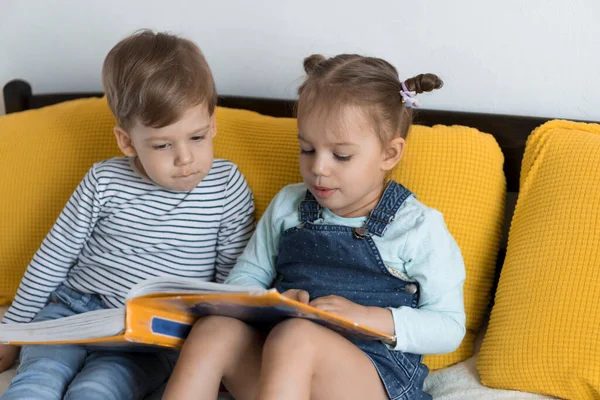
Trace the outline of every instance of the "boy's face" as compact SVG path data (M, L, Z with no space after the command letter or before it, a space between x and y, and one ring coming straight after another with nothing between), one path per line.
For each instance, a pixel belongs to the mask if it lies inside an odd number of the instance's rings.
M142 173L156 184L167 189L175 191L190 191L198 185L211 169L213 161L213 151L212 140L216 134L216 125L214 116L209 116L207 105L201 104L190 108L185 112L181 119L170 125L160 128L153 128L144 126L136 122L128 132L119 127L114 128L120 150L127 156L136 156L136 165Z

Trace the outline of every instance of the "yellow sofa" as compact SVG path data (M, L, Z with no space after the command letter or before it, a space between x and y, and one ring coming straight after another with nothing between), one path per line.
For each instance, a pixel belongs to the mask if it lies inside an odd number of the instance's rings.
M409 134L407 152L393 177L406 185L425 203L442 211L449 229L461 247L467 271L467 280L464 287L467 316L467 334L460 347L451 354L426 356L424 362L433 370L426 381L426 390L436 398L447 399L495 398L502 399L546 398L550 395L572 398L592 398L599 393L600 379L595 380L600 354L593 343L585 340L592 369L570 377L589 383L588 387L567 382L562 370L576 365L573 356L568 367L554 366L548 379L538 353L526 355L532 342L547 334L552 325L538 324L547 331L530 335L529 342L507 340L507 335L517 336L527 321L511 316L512 298L518 297L519 304L527 304L526 285L516 294L510 289L519 285L519 263L523 246L510 236L507 259L511 275L500 275L500 293L490 326L491 339L483 341L484 355L479 350L487 328L490 307L503 259L507 233L519 184L526 189L524 200L519 197L516 218L518 232L531 225L531 206L523 202L533 197L534 208L542 195L532 181L552 151L537 149L555 136L584 137L572 147L573 157L586 146L595 146L596 129L594 125L551 123L539 129L531 137L537 139L525 152L529 178L520 170L522 153L531 128L544 121L537 119L446 112L424 111L417 116L427 125L439 122L448 124L432 126L415 125ZM0 228L0 302L8 304L30 259L78 182L93 162L119 154L111 133L114 121L103 98L94 97L66 102L34 110L12 113L0 118ZM282 186L298 181L296 129L289 102L258 99L225 98L217 111L218 132L215 143L215 156L236 161L254 193L259 219L271 199ZM588 218L587 235L570 244L585 250L584 263L598 260L586 240L595 240L600 223ZM520 380L503 369L504 357L515 356L532 377ZM538 286L548 282L533 279L543 273L536 261L527 259L528 264L535 272L527 282ZM599 180L597 169L585 169L577 177L586 176L591 185ZM0 374L0 393L12 376L14 370ZM20 104L45 105L29 92L27 101ZM540 223L527 237L553 228ZM568 312L589 312L580 301L577 307L567 308ZM522 309L529 312L545 308L538 302ZM571 354L581 350L576 339L569 342ZM594 287L594 274L587 274L587 287ZM551 223L567 224L570 214L561 214L564 218ZM46 101L52 103L65 99L59 95ZM247 109L273 114L280 117L265 116ZM482 372L483 381L493 389L483 385L476 366ZM15 100L5 99L7 106L13 107ZM501 128L489 134L485 127ZM557 316L548 311L546 321ZM554 203L548 202L543 206L551 210ZM547 247L541 246L538 250L542 256ZM507 325L507 318L520 323ZM563 329L558 335L574 333ZM551 382L553 377L561 378L561 382ZM552 190L552 183L541 190ZM592 191L581 195L593 196Z

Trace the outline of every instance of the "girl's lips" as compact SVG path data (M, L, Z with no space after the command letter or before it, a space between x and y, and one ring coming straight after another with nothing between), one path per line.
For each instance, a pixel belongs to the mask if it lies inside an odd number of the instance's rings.
M334 193L336 189L327 188L325 187L316 186L314 187L315 193L316 195L321 198L327 198L334 194Z

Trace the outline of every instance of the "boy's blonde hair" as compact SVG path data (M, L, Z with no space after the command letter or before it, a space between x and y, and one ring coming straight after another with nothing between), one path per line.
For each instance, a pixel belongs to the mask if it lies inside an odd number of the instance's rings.
M122 40L110 50L104 61L102 72L102 82L107 98L108 104L122 129L129 130L136 121L147 127L160 128L171 124L179 120L187 109L206 102L210 116L213 114L217 101L217 95L212 73L200 49L191 41L172 34L161 32L156 33L150 30L141 30Z

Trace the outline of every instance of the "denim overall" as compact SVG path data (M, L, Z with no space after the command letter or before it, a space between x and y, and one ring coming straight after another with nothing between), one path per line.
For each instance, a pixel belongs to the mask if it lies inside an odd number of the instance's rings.
M311 300L328 295L338 295L363 306L388 307L396 308L402 306L417 308L419 289L417 282L409 282L392 275L383 262L371 235L383 236L387 227L393 221L397 211L412 192L392 180L387 186L377 207L371 211L364 225L358 228L334 225L319 225L312 223L320 217L322 207L308 190L299 207L301 224L284 232L281 237L276 265L277 279L274 287L281 293L289 289L302 289L308 291ZM421 361L421 355L389 350L382 342L348 337L350 341L360 348L373 362L391 399L432 399L422 389L428 369Z

